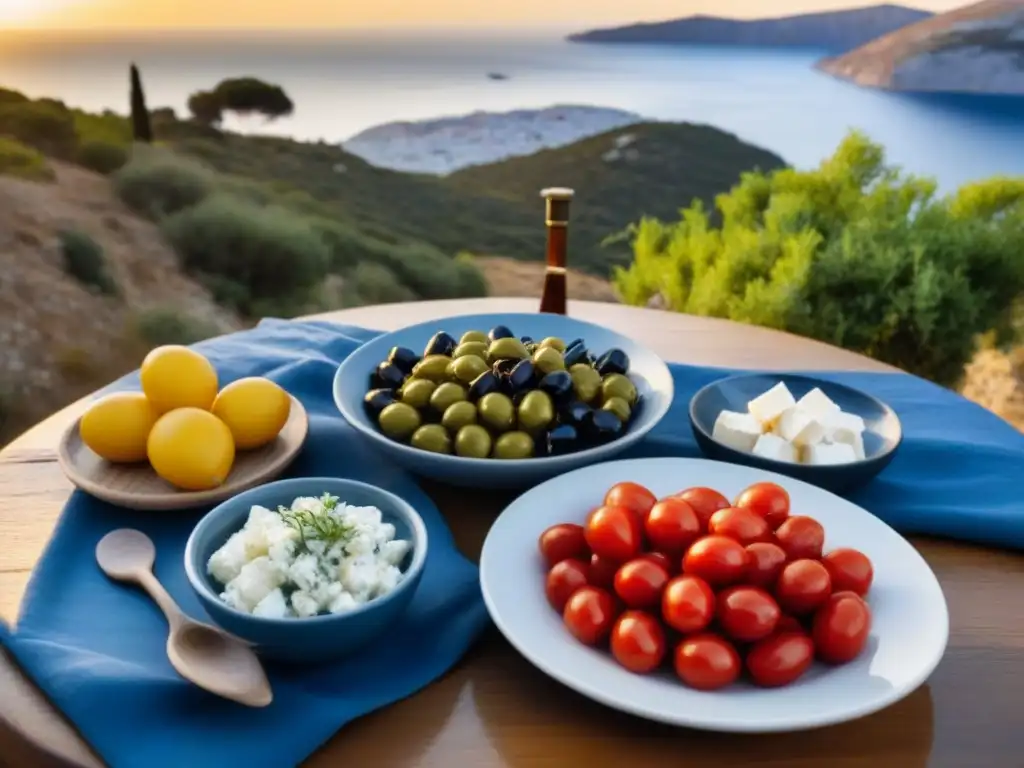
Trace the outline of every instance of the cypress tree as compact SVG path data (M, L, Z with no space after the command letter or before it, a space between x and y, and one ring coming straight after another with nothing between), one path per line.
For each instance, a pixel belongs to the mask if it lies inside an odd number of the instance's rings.
M151 143L153 137L147 108L139 71L136 65L132 64L130 68L130 77L131 87L130 92L131 114L133 129L133 138L137 142Z

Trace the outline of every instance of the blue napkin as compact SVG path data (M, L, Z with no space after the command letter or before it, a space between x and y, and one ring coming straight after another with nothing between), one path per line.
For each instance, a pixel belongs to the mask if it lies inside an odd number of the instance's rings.
M130 525L151 535L158 550L155 573L186 613L205 621L207 617L187 583L182 564L184 546L191 529L206 510L171 513L135 513L103 503L79 492L73 494L29 583L15 630L0 625L0 640L111 768L285 768L297 765L349 721L415 693L452 668L489 623L480 591L477 568L459 554L441 513L411 478L369 450L360 450L354 432L336 413L331 384L339 362L374 333L329 325L266 321L257 328L197 345L217 367L223 384L248 375L267 375L301 400L310 415L310 437L288 475L350 477L381 486L405 498L423 516L431 545L421 584L401 625L377 645L349 661L306 669L267 666L276 699L266 709L251 709L216 698L181 680L165 656L166 622L158 610L139 590L109 582L94 563L95 544L110 530ZM137 374L117 382L111 389L138 388Z
M342 461L337 450L353 433L335 413L330 382L339 361L374 332L331 324L266 321L255 329L198 345L214 362L225 382L247 375L269 375L301 399L312 417L309 442L289 474L348 476L379 484L405 497L421 512L431 532L431 553L415 607L405 619L406 627L354 661L307 671L270 669L276 699L267 710L251 710L221 701L181 681L168 665L162 648L167 627L146 597L104 579L93 562L93 547L107 531L127 524L145 530L158 542L157 575L189 614L204 617L181 572L181 554L187 535L201 513L141 515L112 507L75 492L30 582L15 634L0 625L1 641L112 768L200 768L227 765L274 768L298 764L346 722L414 693L453 666L487 624L474 568L457 553L441 516L410 478L367 452L346 451ZM819 375L872 393L895 408L904 426L904 442L890 467L850 498L904 533L933 535L1024 549L1024 515L1020 508L1019 482L1024 473L1024 436L993 414L936 385L906 374L827 373ZM689 396L706 383L738 371L672 365L677 399L665 419L631 456L700 455L687 422ZM129 376L111 388L137 387L137 376Z

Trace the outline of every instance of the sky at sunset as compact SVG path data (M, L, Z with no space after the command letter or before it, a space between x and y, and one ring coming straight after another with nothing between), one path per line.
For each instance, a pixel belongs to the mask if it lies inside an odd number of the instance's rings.
M624 0L210 0L0 0L0 28L118 29L131 28L318 28L331 27L364 28L480 26L590 26L672 18L694 14L709 14L742 17L771 16L868 4L854 0ZM911 5L941 11L965 4L962 0L918 0Z

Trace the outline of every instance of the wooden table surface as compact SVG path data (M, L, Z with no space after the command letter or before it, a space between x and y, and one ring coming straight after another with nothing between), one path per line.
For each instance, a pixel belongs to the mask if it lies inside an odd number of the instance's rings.
M977 547L917 539L913 541L936 572L948 600L952 626L947 654L929 682L899 704L859 721L807 733L758 736L719 735L660 726L607 709L555 683L529 665L493 629L452 672L417 695L351 724L305 764L317 768L344 766L391 768L471 766L475 768L564 768L574 763L594 768L630 766L656 767L869 768L1021 768L1024 764L1024 557ZM852 353L788 335L721 321L604 304L570 302L569 314L603 324L644 342L669 361L755 368L893 370ZM59 433L83 409L80 402L44 421L0 453L0 617L13 622L30 571L45 544L70 489L57 466L54 451ZM103 765L0 651L0 761L14 767ZM332 313L323 318L373 328L390 329L451 315L493 311L536 311L536 300L494 299L369 307ZM488 526L510 497L474 495L471 509L454 490L426 487L445 514L464 553L477 557Z

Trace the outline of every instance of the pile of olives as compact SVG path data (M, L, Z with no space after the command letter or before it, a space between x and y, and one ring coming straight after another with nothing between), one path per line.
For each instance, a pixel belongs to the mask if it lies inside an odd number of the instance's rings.
M528 337L516 338L509 328L499 325L488 332L469 331L458 340L443 331L432 336L421 355L405 347L394 347L373 373L363 404L384 435L426 451L472 458L518 459L566 454L616 439L624 433L639 404L638 390L628 376L630 361L624 351L612 348L595 358L580 338L568 344L554 337L536 341Z

